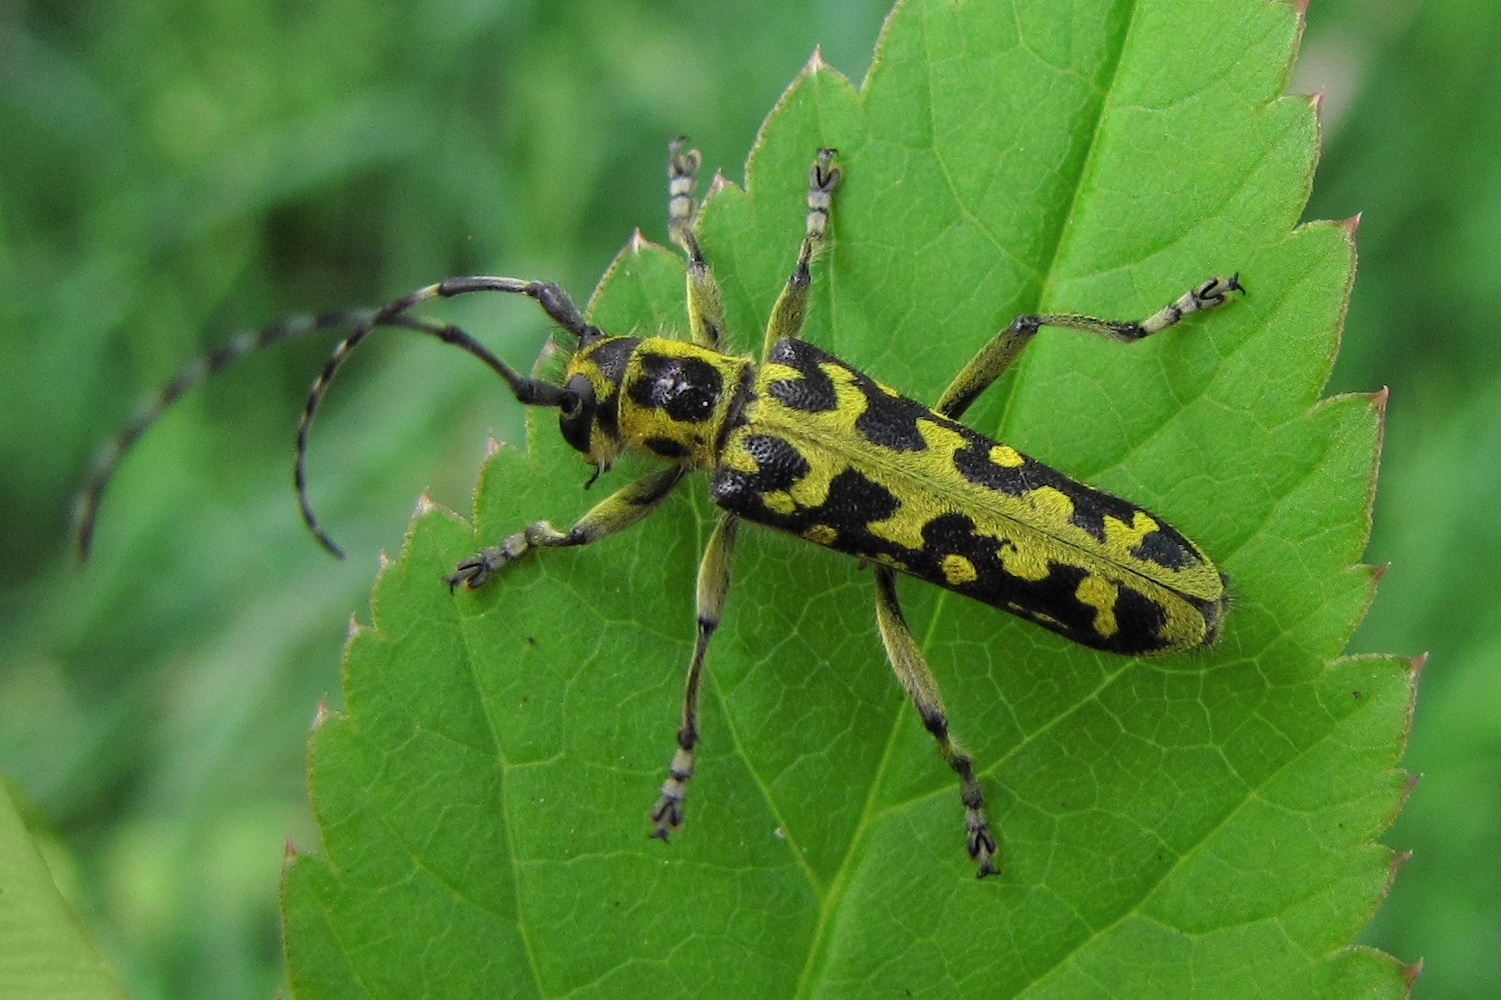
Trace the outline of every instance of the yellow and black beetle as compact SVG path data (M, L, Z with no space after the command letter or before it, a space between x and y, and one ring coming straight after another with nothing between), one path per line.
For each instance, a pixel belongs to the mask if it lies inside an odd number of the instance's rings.
M697 575L697 629L675 752L651 817L654 835L664 838L680 826L698 738L698 692L708 644L722 617L738 523L749 520L859 558L875 566L876 622L891 665L960 781L968 848L981 877L996 873L996 846L970 759L951 735L938 686L900 610L893 574L902 572L1028 619L1085 646L1131 656L1194 649L1216 641L1227 602L1225 579L1196 545L1156 516L1123 499L1089 487L958 422L971 403L1005 371L1041 326L1066 327L1130 343L1172 326L1186 314L1223 305L1240 286L1236 277L1208 279L1145 320L1122 322L1072 314L1021 315L982 347L931 407L908 398L800 338L814 259L827 243L833 194L841 178L831 149L820 150L810 170L805 231L795 266L769 317L760 359L726 353L720 292L695 235L694 184L701 157L675 140L669 154L669 231L687 257L687 309L692 341L610 334L595 327L555 283L486 276L454 278L426 286L377 310L294 319L247 336L185 371L100 456L80 500L79 547L86 553L101 495L124 450L168 405L203 378L253 349L294 335L345 324L353 327L314 382L298 433L296 484L305 519L322 544L339 551L317 523L306 497L303 457L309 428L326 385L355 346L374 328L396 325L428 333L468 350L496 371L523 405L557 408L562 437L601 472L628 451L667 463L599 502L565 532L540 519L460 563L446 579L450 587L478 588L531 550L592 544L648 517L690 471L704 470L719 516ZM576 341L561 384L520 375L460 329L411 316L412 309L430 300L485 291L529 296Z

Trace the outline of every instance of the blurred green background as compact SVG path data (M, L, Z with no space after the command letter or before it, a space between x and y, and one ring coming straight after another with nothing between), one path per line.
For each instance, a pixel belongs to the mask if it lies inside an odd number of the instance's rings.
M307 385L331 342L291 345L249 360L183 402L134 452L106 500L92 564L81 572L67 553L68 499L92 452L183 361L240 330L291 312L374 303L446 274L485 271L558 278L582 297L635 226L663 239L663 143L683 131L734 180L762 117L814 47L855 81L863 75L887 2L421 0L410 7L344 0L298 5L212 0L103 1L90 4L0 4L0 660L0 764L45 840L56 876L134 997L266 998L282 983L276 892L284 841L316 846L303 785L305 734L320 698L338 702L338 659L347 615L363 614L378 552L395 550L419 489L464 513L487 433L519 441L520 414L472 359L398 333L374 338L330 396L311 453L314 500L351 559L332 561L304 535L288 484L291 438ZM1501 518L1501 323L1501 7L1490 0L1314 0L1292 91L1324 90L1325 149L1308 218L1345 218L1362 211L1359 273L1332 392L1392 388L1371 561L1392 563L1354 651L1429 652L1407 766L1426 775L1384 841L1413 854L1364 940L1428 967L1413 993L1426 999L1491 995L1501 976L1501 684ZM546 329L528 305L487 301L450 310L517 365L532 357Z

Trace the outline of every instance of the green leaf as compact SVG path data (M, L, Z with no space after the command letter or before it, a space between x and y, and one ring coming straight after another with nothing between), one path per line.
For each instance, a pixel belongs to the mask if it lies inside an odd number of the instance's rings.
M22 821L7 782L0 775L0 996L33 998L37 1000L118 1000L125 995L82 931L76 917L61 896L38 846Z
M1132 348L1050 329L971 414L973 424L1071 473L1149 506L1199 541L1233 579L1234 602L1221 644L1209 652L1139 661L1090 652L989 608L904 580L903 600L980 772L1002 847L1002 877L978 883L964 854L958 790L887 667L874 627L871 577L850 560L765 531L742 530L727 616L712 648L687 825L669 846L648 840L645 816L669 761L692 634L694 575L713 515L697 478L640 527L593 548L541 553L475 594L450 595L439 579L459 558L540 516L562 525L602 495L578 490L588 471L539 414L526 452L502 446L481 476L475 529L428 509L376 586L372 625L356 627L345 664L346 710L315 733L310 770L324 853L297 857L284 885L290 975L298 996L731 996L1324 997L1404 995L1404 970L1390 957L1349 947L1386 890L1394 856L1373 842L1400 804L1406 780L1397 767L1413 691L1409 664L1391 658L1336 659L1372 597L1373 572L1358 564L1368 530L1383 397L1317 398L1332 363L1354 264L1349 229L1329 223L1295 227L1309 189L1317 138L1312 102L1281 96L1299 25L1292 6L1258 0L910 2L894 11L860 90L814 57L766 121L740 187L719 185L703 209L702 240L722 285L734 348L753 352L801 236L807 168L817 147L837 146L846 177L836 197L833 247L817 265L807 337L916 397L931 400L974 351L1017 314L1048 308L1138 318L1211 274L1239 271L1250 295ZM634 240L594 295L593 319L612 332L683 333L682 265L674 253Z

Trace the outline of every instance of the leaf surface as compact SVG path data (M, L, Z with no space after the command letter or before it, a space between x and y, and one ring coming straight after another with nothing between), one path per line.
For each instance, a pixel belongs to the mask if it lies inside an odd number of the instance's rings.
M297 857L284 886L289 960L297 996L674 996L1299 997L1402 996L1407 982L1395 960L1348 946L1386 891L1393 855L1373 842L1398 807L1412 676L1404 661L1336 658L1372 597L1373 573L1358 564L1369 527L1382 397L1318 398L1335 353L1354 261L1348 229L1328 223L1295 228L1309 189L1317 139L1312 103L1280 96L1299 27L1291 6L1254 0L908 1L891 14L867 81L858 89L815 57L766 120L740 186L718 185L702 211L702 241L723 287L733 349L751 353L797 250L808 164L819 146L837 147L845 175L834 206L834 246L816 265L807 337L916 398L933 400L970 355L1019 313L1052 310L1140 318L1211 274L1239 271L1250 295L1134 347L1048 329L966 420L1073 475L1144 504L1196 539L1232 578L1234 601L1221 644L1208 652L1139 661L1090 652L1004 614L905 580L903 602L945 693L951 723L976 760L1002 846L1003 877L978 884L964 852L957 788L886 665L874 625L871 575L841 556L749 526L742 531L726 618L711 650L697 772L689 787L688 823L669 846L648 840L645 818L669 761L693 630L695 569L713 517L698 476L642 525L592 548L540 553L477 594L451 597L439 580L457 559L541 516L563 526L637 470L621 468L584 494L585 468L538 413L526 451L502 447L481 475L474 531L440 510L417 517L404 554L378 580L371 625L356 628L346 657L346 710L314 736L310 772L325 853ZM607 331L683 335L683 265L673 252L633 241L596 292L591 315Z
M35 998L39 1000L123 1000L125 994L80 927L79 920L62 897L37 842L26 828L8 782L0 774L0 876L4 879L0 902L0 996Z

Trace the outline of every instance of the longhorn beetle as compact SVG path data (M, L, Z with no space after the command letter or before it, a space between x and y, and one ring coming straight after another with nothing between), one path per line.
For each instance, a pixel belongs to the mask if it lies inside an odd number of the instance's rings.
M312 386L297 435L295 481L304 519L322 545L339 554L308 503L304 460L309 429L329 381L359 342L377 327L402 327L429 334L469 351L497 373L522 405L558 409L561 436L595 467L589 485L623 452L646 454L667 463L596 504L565 532L540 519L463 561L445 579L450 588L478 589L535 549L590 545L632 526L653 512L690 471L704 470L719 515L700 565L697 587L697 635L689 666L676 749L650 818L655 836L665 839L683 823L686 786L694 771L700 683L709 641L721 621L739 521L758 523L856 557L874 567L876 624L891 665L960 785L968 850L980 877L996 874L996 847L971 759L951 733L936 681L902 614L894 581L899 571L1017 615L1083 645L1130 656L1194 649L1217 641L1227 601L1226 580L1197 545L1159 518L1126 500L1096 490L957 422L969 405L1005 371L1042 326L1064 327L1130 343L1172 326L1190 313L1223 305L1241 287L1236 276L1209 278L1145 320L1115 321L1068 313L1021 315L980 349L930 409L801 339L813 262L828 244L833 193L841 178L833 149L819 150L809 173L805 229L795 265L770 314L759 360L724 351L725 325L719 290L696 235L695 182L701 156L678 139L668 149L669 235L686 255L686 310L692 341L603 332L553 283L492 276L458 277L429 285L376 310L295 318L251 334L186 369L101 453L81 495L77 544L86 556L101 496L124 451L164 409L199 381L252 350L286 338L336 326L352 326ZM426 301L478 292L529 296L576 342L561 384L517 373L461 329L410 315Z

